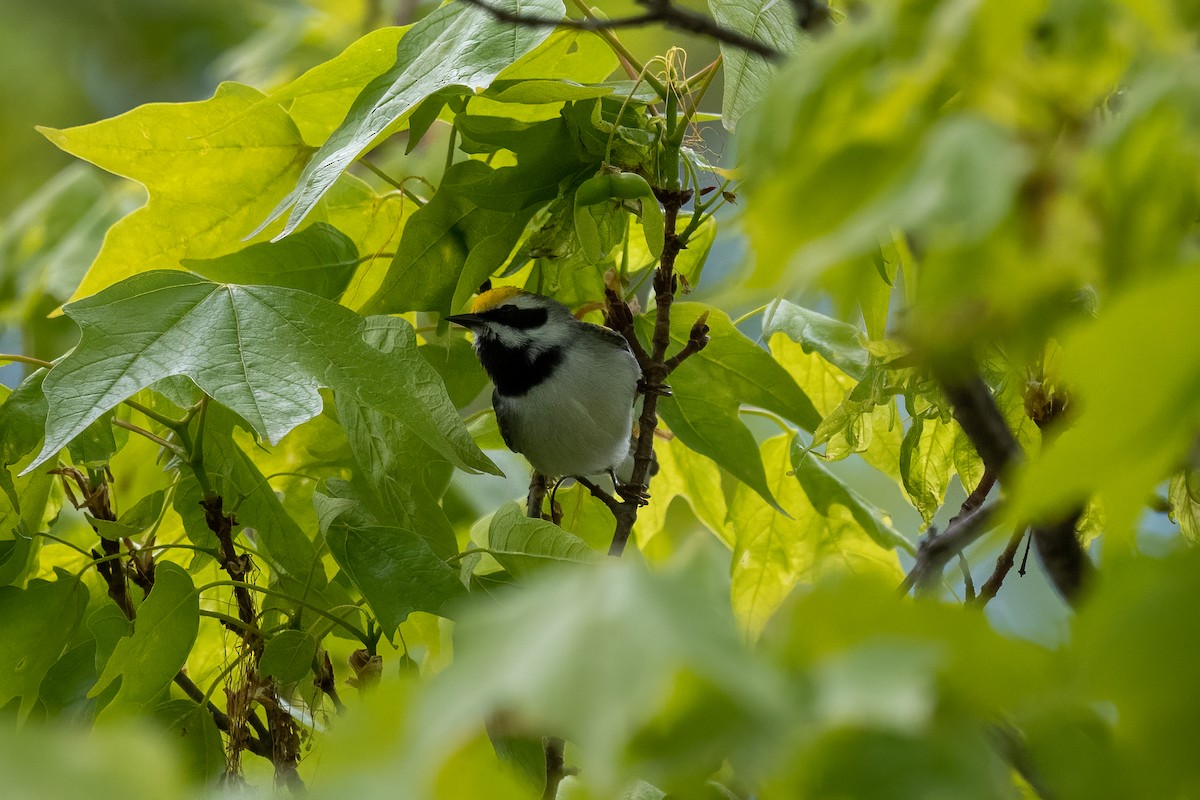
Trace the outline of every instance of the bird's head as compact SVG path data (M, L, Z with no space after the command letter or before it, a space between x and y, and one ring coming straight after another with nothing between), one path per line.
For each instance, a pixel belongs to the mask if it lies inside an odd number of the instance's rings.
M515 287L508 286L486 290L475 298L468 313L449 316L446 320L473 330L478 342L493 342L510 349L528 349L539 351L566 344L572 334L572 324L576 321L567 307L557 301L541 295L524 292Z

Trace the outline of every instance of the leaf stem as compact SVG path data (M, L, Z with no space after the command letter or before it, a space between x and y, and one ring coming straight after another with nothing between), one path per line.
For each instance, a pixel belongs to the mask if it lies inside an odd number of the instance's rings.
M12 362L32 365L49 369L53 367L53 363L39 359L34 357L17 354L4 354L0 353L0 362Z
M201 608L199 612L200 615L218 620L228 627L233 628L238 628L255 636L262 637L262 631L256 626L248 624L237 618L224 613Z
M771 305L771 303L767 303L744 314L732 322L732 326L736 327L749 319L765 312Z
M365 633L355 626L324 610L303 601L291 595L244 581L221 580L211 582L199 588L200 593L210 589L223 586L244 589L258 592L268 596L273 596L296 604L324 617L352 634L365 645L369 644L369 639Z
M188 453L178 445L160 437L141 427L123 420L114 418L111 423L116 427L122 428L139 435L149 440L158 444L180 457L184 459L188 458Z
M48 532L37 532L27 536L17 535L30 540L39 537L46 538L75 550L90 560L94 557L91 552L75 544ZM101 560L108 560L107 558Z
M148 418L172 430L177 430L182 426L186 425L188 418L177 420L162 414L143 404L132 399L125 399L124 404L137 411Z

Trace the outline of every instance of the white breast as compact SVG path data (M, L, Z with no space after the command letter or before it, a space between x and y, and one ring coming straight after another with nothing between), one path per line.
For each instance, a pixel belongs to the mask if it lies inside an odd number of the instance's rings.
M513 440L537 472L553 477L601 475L620 464L628 453L633 421L633 408L640 369L631 353L608 342L589 340L582 345L568 347L562 361L552 377L518 398L496 397L496 411Z

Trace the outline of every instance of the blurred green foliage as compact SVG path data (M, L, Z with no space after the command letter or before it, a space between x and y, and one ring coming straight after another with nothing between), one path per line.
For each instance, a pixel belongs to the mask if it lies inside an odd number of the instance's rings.
M537 798L547 791L547 742L566 739L559 798L1190 798L1200 793L1192 742L1198 664L1200 340L1195 334L1200 167L1196 8L1183 0L899 0L835 5L832 26L795 30L791 3L738 0L686 5L783 50L777 65L714 40L639 29L613 37L508 24L465 2L128 3L57 9L19 0L3 8L0 164L0 351L23 354L0 390L0 779L13 797L199 797L244 780L263 794L291 758L313 797ZM609 286L633 301L636 331L648 344L657 314L652 277L678 188L692 191L673 229L682 242L669 335L675 353L703 317L712 340L671 376L650 496L623 561L604 558L614 523L605 504L577 485L557 489L558 525L522 514L526 469L504 450L469 341L444 323L487 280L552 295L594 321ZM1015 444L985 537L918 600L896 590L970 492L994 478L945 386L976 377ZM1000 570L1021 558L1011 534L1061 520L1095 567L1072 610ZM1067 617L1053 647L1007 634L1043 632ZM505 7L556 17L562 7L544 0Z

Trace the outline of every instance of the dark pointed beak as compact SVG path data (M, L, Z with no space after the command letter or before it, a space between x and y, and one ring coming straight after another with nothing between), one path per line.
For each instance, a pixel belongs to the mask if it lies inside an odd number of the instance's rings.
M463 314L453 315L445 317L447 321L472 329L483 324L484 320L479 315L467 313Z

